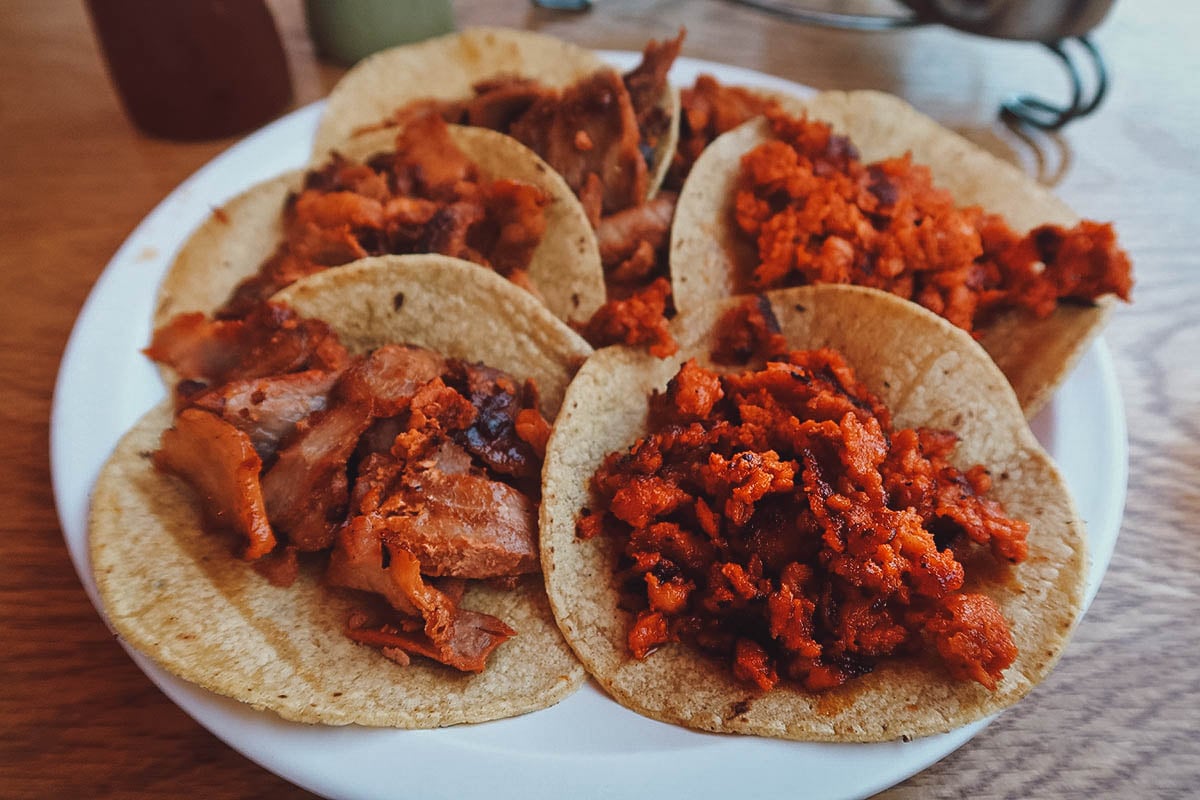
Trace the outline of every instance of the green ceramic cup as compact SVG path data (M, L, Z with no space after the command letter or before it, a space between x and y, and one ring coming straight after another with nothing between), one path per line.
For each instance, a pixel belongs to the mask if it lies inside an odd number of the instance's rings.
M308 28L319 55L345 65L350 65L375 52L392 46L414 42L451 32L456 28L450 0L306 0Z

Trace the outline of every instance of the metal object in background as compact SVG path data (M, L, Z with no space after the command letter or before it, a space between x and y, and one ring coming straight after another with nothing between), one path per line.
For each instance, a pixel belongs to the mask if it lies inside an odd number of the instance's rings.
M1002 115L1044 130L1058 130L1072 120L1088 115L1098 108L1107 90L1108 78L1103 56L1087 35L1109 12L1115 0L900 0L910 11L893 15L844 13L815 10L784 0L730 0L736 3L796 22L835 28L863 31L886 31L937 23L970 33L995 38L1041 43L1061 61L1067 70L1072 88L1072 101L1065 107L1027 94L1003 104ZM1066 47L1071 40L1077 43L1086 60L1090 60L1095 78L1091 91L1086 93L1080 66Z
M1083 83L1078 66L1064 46L1071 38L1043 45L1061 59L1068 72L1072 85L1072 99L1068 106L1057 105L1030 95L1022 95L1002 105L1002 115L1045 130L1058 130L1074 119L1086 116L1096 110L1106 94L1108 83L1107 71L1101 54L1088 36L1073 37L1091 60L1095 77L1095 83L1089 95L1084 94Z

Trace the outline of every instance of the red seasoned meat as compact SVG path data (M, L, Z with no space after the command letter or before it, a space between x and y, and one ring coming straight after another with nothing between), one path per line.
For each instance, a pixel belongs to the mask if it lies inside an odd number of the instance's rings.
M321 550L332 544L339 513L344 513L348 499L347 462L371 420L370 403L358 401L340 404L327 411L280 453L277 461L263 476L262 485L267 511L276 529L287 534L289 541L303 551Z
M160 449L154 455L155 464L159 469L176 475L192 485L200 497L203 513L211 524L233 530L249 541L243 555L247 559L257 559L274 549L276 542L265 508L259 477L261 462L247 435L210 413L197 409L186 409L177 416L173 427L163 433Z
M181 379L217 384L235 380L279 375L309 369L336 370L346 365L350 358L327 323L314 319L301 319L290 309L278 303L259 303L245 318L234 320L208 320L200 313L180 314L155 331L150 345L144 352L148 357L173 369Z
M592 174L598 175L604 187L603 210L610 213L638 204L644 199L648 188L647 166L639 147L640 137L633 106L620 76L609 68L598 71L556 94L548 94L534 103L511 127L510 134L542 156L566 181L578 195Z
M519 389L507 374L483 365L473 365L460 362L451 378L453 385L468 398L477 412L477 417L470 426L454 435L456 441L498 473L518 477L535 477L540 475L541 460L531 446L517 434L516 424L518 415L525 406L519 393Z
M208 390L190 398L190 405L212 412L248 435L257 453L265 460L271 460L280 443L294 431L298 423L327 406L329 393L338 379L338 373L318 370L307 370L282 376L233 381Z
M399 512L386 518L385 541L408 549L420 560L422 573L429 575L484 578L530 573L539 571L537 540L537 507L524 494L503 483L470 473L448 474L436 468L406 474L401 492L405 501Z
M606 267L614 266L633 255L641 242L645 242L656 251L663 247L667 242L678 196L671 192L660 192L653 199L603 218L596 230L601 259Z

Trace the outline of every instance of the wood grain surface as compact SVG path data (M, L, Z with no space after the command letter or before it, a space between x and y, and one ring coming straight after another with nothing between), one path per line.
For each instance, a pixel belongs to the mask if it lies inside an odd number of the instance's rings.
M947 759L880 796L894 800L933 797L1026 798L1192 798L1200 789L1200 479L1200 266L1195 239L1200 201L1200 63L1195 42L1200 20L1196 4L1161 0L1121 1L1096 35L1113 71L1112 95L1099 113L1056 136L1016 134L995 120L999 101L1024 89L1064 97L1065 80L1051 57L1033 45L989 41L934 28L882 35L827 32L783 23L718 0L599 0L591 13L574 15L535 10L523 0L459 0L459 24L501 24L538 29L593 47L628 49L687 25L685 54L755 68L821 88L878 88L896 93L988 149L1040 176L1086 217L1113 220L1137 267L1135 303L1118 311L1106 334L1126 404L1130 441L1129 494L1120 539L1100 593L1056 671L1028 698ZM175 186L231 142L181 144L144 138L127 123L108 81L81 4L7 0L0 4L0 434L0 702L0 798L310 797L226 747L163 697L123 653L89 603L69 563L54 510L48 463L49 408L59 359L75 317L103 266L140 219ZM274 2L290 57L298 105L323 96L341 72L316 61L304 31L300 0Z

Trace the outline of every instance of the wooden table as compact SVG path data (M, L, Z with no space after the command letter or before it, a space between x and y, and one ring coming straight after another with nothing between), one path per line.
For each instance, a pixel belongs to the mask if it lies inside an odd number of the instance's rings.
M1200 785L1200 614L1200 367L1200 266L1193 238L1200 204L1200 84L1194 36L1200 25L1195 5L1158 0L1122 1L1097 35L1114 75L1111 97L1099 113L1056 136L1018 137L994 119L998 102L1021 89L1061 96L1066 86L1055 62L1035 46L985 41L934 28L886 35L836 33L793 26L714 0L601 0L591 14L573 15L534 10L520 0L462 0L458 21L531 27L590 46L628 49L687 24L686 54L756 68L821 88L877 88L896 92L973 140L1056 183L1057 191L1087 217L1114 220L1138 270L1134 305L1119 310L1106 334L1124 396L1130 433L1129 495L1120 540L1100 593L1056 671L1032 695L956 753L887 793L885 797L1191 797ZM125 120L110 87L83 11L77 4L8 0L0 5L0 303L0 421L0 501L3 535L0 557L0 797L309 797L230 750L166 700L119 648L87 600L68 561L54 511L47 452L52 385L73 319L106 262L137 222L178 183L230 143L179 144L140 137ZM298 0L278 2L299 105L323 96L341 71L317 63L305 35Z

